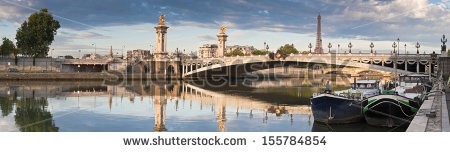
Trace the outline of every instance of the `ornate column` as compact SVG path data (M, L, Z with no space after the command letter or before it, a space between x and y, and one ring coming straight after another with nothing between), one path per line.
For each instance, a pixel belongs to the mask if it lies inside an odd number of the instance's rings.
M167 40L167 30L169 27L165 25L165 17L164 15L160 15L158 25L155 27L156 31L156 48L154 52L154 57L156 61L167 58L168 53L166 52Z
M165 96L165 90L159 86L158 85L155 89L154 102L154 110L155 114L154 117L155 125L153 130L157 132L166 131L167 131L166 126L165 128L166 112L166 106L167 102Z
M420 71L420 61L418 59L416 62L416 73L419 73Z
M408 64L408 59L406 58L404 59L405 65L405 71L409 71L407 69L409 62Z
M225 34L226 28L227 27L223 26L220 29L220 33L217 35L218 39L218 48L216 52L215 57L220 58L224 57L225 52L226 48L226 45L227 37L229 37Z

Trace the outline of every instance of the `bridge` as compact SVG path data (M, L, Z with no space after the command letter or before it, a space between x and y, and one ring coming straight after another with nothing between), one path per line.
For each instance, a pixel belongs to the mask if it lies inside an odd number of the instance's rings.
M215 58L187 59L181 61L181 68L182 77L203 77L226 76L237 76L256 71L266 69L277 67L309 67L315 69L320 68L324 68L324 65L334 65L334 67L354 67L356 72L367 70L377 71L383 73L394 73L396 68L399 74L426 73L433 73L437 67L436 62L432 60L432 55L428 54L401 54L397 55L393 54L365 54L361 53L357 54L341 54L329 53L327 54L291 54L285 58L278 58L272 59L267 55L258 55Z

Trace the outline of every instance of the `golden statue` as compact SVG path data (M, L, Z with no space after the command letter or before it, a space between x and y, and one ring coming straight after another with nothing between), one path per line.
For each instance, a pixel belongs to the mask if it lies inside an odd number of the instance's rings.
M226 26L221 26L220 29L220 34L225 34L225 32L227 28Z
M159 18L159 23L160 25L164 25L165 19L165 17L162 13Z

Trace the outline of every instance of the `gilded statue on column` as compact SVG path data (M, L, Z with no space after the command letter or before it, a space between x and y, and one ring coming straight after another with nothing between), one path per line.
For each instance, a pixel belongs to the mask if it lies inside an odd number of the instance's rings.
M225 32L227 28L226 26L221 26L220 29L220 34L225 34Z
M165 21L165 17L162 13L159 17L159 23L160 25L164 25Z

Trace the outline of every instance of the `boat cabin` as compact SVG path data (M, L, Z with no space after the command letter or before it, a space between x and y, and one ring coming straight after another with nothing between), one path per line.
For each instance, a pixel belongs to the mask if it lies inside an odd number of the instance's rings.
M379 82L376 80L359 80L353 83L352 84L353 88L356 89L376 89L380 88L378 86Z

